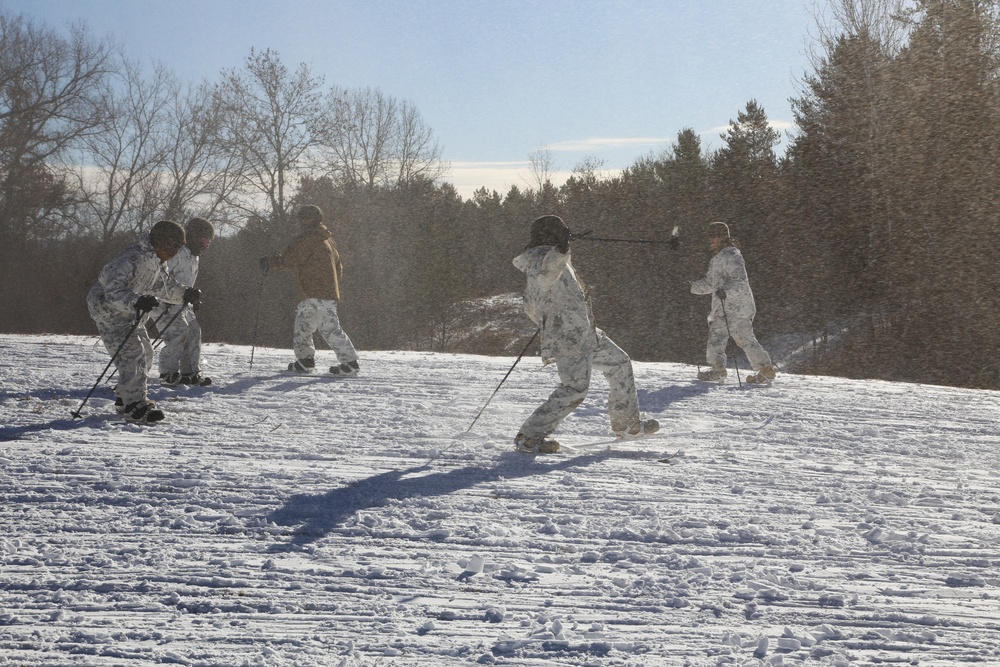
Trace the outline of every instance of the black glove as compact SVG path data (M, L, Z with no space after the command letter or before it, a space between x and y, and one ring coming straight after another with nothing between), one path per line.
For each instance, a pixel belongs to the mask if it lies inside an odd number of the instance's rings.
M185 290L183 298L185 303L195 305L199 304L201 300L201 290L192 287Z
M716 296L722 301L724 302L726 299L726 291L722 288L718 288L715 292Z
M146 313L154 309L159 305L159 300L154 295L141 295L135 303L135 308L142 313Z
M560 253L565 254L569 251L569 245L572 235L568 227L564 225L555 232L554 244Z
M262 271L267 272L271 267L271 257L262 257L259 262L260 267Z

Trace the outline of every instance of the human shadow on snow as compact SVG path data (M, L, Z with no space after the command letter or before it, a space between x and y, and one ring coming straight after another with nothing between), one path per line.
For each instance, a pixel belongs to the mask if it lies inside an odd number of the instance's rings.
M700 382L692 384L684 384L669 386L651 390L645 389L639 389L637 393L641 410L648 413L661 413L674 403L703 396L719 386L715 384Z
M674 403L700 397L718 388L717 384L711 383L697 382L693 384L684 384L668 386L655 389L637 389L640 410L644 413L654 415L664 411ZM579 416L599 416L607 413L607 401L605 396L598 394L598 398L594 399L588 397L582 405L576 409L575 414Z
M656 389L637 389L640 411L650 414L656 414L669 408L671 404L702 396L719 387L716 383L696 382L692 384L682 384ZM599 392L590 394L584 402L573 413L579 416L590 417L607 414L608 408L607 396Z
M484 483L551 473L588 465L607 459L612 453L604 451L570 458L537 460L519 452L508 452L491 468L468 466L443 472L434 472L429 463L399 470L388 471L355 481L322 494L298 494L289 498L284 506L271 513L267 518L273 523L283 526L299 526L289 544L272 546L271 551L287 551L323 538L360 510L385 506L389 502L418 497L443 496Z
M68 430L101 426L113 422L128 424L114 409L113 401L115 396L111 387L101 386L94 390L83 387L72 389L59 388L53 389L38 389L26 392L15 393L0 391L0 402L12 399L26 401L34 399L41 404L56 401L62 402L68 416L25 425L0 427L0 442L20 439L28 434L51 430ZM149 387L148 396L159 402L182 394L193 398L207 393L210 387L200 387L164 388L154 384Z
M253 375L236 374L226 381L206 388L213 393L228 395L239 395L245 393L248 389L260 388L263 383L281 379L279 384L264 386L261 390L271 393L285 393L296 390L309 388L321 384L342 383L350 379L319 372L315 374L301 374L283 371L268 372Z
M81 428L92 428L98 424L104 424L116 419L121 420L114 412L104 415L86 415L84 419L74 419L70 417L63 419L55 419L40 423L16 426L0 427L0 442L18 440L29 434L53 430L63 431Z

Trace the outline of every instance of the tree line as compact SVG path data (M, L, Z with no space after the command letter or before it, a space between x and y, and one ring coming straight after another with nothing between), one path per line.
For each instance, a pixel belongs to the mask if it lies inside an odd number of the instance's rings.
M708 221L725 220L742 246L759 308L755 328L760 339L807 349L801 371L1000 389L995 305L999 279L989 251L998 230L1000 0L835 0L814 44L813 64L793 102L796 127L779 156L780 137L754 99L736 113L716 150L705 150L695 130L684 128L666 150L643 156L614 176L602 175L597 159L584 159L561 185L551 182L543 156L533 156L535 184L501 193L483 188L464 200L447 181L441 148L416 108L379 90L330 87L306 65L288 69L273 50L251 51L243 65L197 85L184 85L162 68L144 69L78 26L64 34L0 12L0 266L3 331L93 333L83 298L104 262L159 218L209 217L224 230L204 257L199 284L206 296L200 316L207 340L289 347L296 295L292 275L261 273L256 260L281 249L295 233L294 208L312 202L325 211L345 263L341 320L360 349L422 349L516 355L533 330L511 302L486 299L523 289L523 278L509 263L525 244L531 219L546 212L561 215L575 231L595 230L595 236L666 242L678 227L682 245L573 241L574 262L587 282L598 324L637 359L703 363L708 303L688 291L688 282L703 275L710 257L704 235Z

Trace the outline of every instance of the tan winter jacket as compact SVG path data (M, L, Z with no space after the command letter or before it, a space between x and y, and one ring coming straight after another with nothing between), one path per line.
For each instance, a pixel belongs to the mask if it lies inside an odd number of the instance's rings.
M297 271L300 300L311 298L340 301L339 282L343 269L332 235L327 227L320 222L301 223L300 232L284 252L272 259L271 266L280 269Z

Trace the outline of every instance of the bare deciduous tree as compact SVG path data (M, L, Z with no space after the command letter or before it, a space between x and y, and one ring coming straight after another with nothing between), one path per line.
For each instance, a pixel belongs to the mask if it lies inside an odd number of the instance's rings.
M65 230L60 209L65 200L64 178L60 165L79 139L94 131L103 118L98 86L113 70L113 46L109 42L92 40L82 25L72 25L67 38L46 27L37 25L21 17L0 12L0 240L20 242L33 237L53 237Z
M168 177L165 187L164 200L164 217L181 221L194 213L211 218L234 193L239 181L236 175L242 172L239 154L227 150L222 141L223 112L207 83L196 88L178 93L174 104L169 111L165 132L167 141L165 170Z
M549 148L543 146L535 149L529 155L529 166L530 180L527 181L528 186L538 192L542 191L547 183L551 185L551 180L555 173L554 159L552 152Z
M442 160L442 149L434 139L432 130L423 120L415 106L405 101L400 105L400 115L398 127L397 156L397 175L396 184L400 185L421 177L432 181L442 176L449 168Z
M328 118L324 127L321 157L322 168L337 182L373 188L379 186L395 187L421 178L432 181L442 175L446 168L441 159L441 147L433 140L433 133L412 104L399 101L376 88L349 90L334 88L327 97Z
M258 52L252 50L242 70L225 70L215 90L216 100L223 119L222 135L224 143L240 167L235 192L228 197L229 205L247 213L277 218L286 218L292 190L311 153L316 147L322 112L321 78L314 77L306 64L300 64L293 73L281 62L279 54L270 50Z
M859 35L863 34L886 54L896 54L905 45L911 16L914 8L912 0L835 0L827 5L829 16L815 10L814 17L818 32L817 38L811 47L809 54L812 65L818 71L823 69L827 59L843 36ZM870 58L871 63L879 62L877 58Z
M82 151L83 163L76 169L76 187L81 197L79 208L81 216L94 227L102 239L108 240L120 233L136 233L149 226L157 214L163 212L164 168L167 148L162 130L176 89L176 81L168 71L158 65L149 76L138 64L123 61L119 75L105 83L103 95L103 121L99 131L84 138Z
M579 182L584 184L588 187L592 187L599 181L600 173L606 163L606 160L593 155L586 155L577 162L573 169L574 176Z

